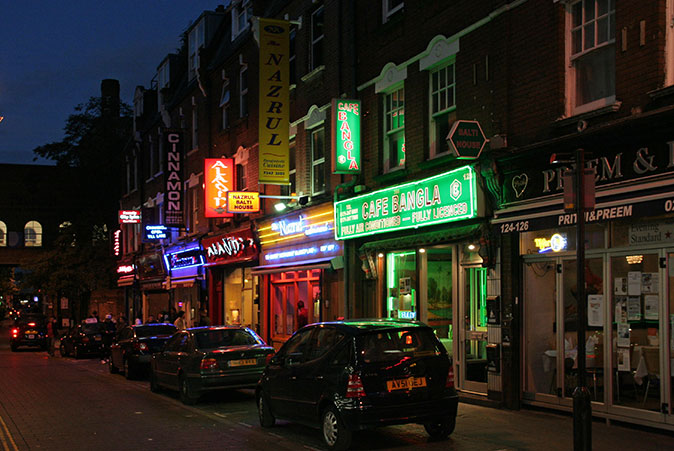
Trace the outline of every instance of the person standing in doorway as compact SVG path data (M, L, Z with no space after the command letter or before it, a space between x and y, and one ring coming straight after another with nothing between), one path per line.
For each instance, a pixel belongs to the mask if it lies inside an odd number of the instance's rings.
M177 315L177 317L175 321L174 322L175 327L179 330L183 330L186 329L185 311L180 310Z
M308 324L308 313L306 308L305 308L303 300L299 300L297 304L297 319L298 329L302 328Z

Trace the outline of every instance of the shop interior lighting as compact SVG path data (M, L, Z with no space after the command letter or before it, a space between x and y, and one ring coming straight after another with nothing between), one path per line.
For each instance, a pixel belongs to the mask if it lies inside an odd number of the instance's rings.
M424 253L427 251L423 248L420 248L419 251L419 253Z
M287 206L286 205L284 202L279 202L274 205L274 207L277 212L281 212L285 210Z
M476 247L475 245L471 243L471 244L468 245L468 249L471 251L473 251L477 248Z
M633 255L629 256L626 256L626 260L628 264L638 264L642 263L643 259L643 255Z
M383 253L379 253L378 256L378 258L383 258L384 256L384 254Z

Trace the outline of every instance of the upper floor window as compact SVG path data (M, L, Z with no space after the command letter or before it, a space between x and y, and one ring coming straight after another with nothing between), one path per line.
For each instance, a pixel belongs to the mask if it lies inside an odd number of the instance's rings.
M615 100L615 0L580 0L570 5L570 69L568 85L572 102L571 109L571 114L578 114L610 104Z
M247 65L242 65L240 71L239 77L240 95L240 106L240 117L245 117L248 113L248 78Z
M289 144L289 185L283 185L281 188L281 194L288 196L297 193L296 176L296 150L294 138Z
M2 221L0 221L0 246L7 246L7 228L6 224Z
M289 56L288 60L289 66L289 84L296 84L297 80L296 61L296 30L293 26L289 32Z
M192 149L198 148L198 110L195 104L192 108L192 127L191 131L192 143Z
M200 209L199 191L198 187L189 187L188 190L188 204L189 208L188 219L188 232L194 233L198 230Z
M430 74L430 137L431 141L430 146L430 154L431 158L448 152L446 141L451 125L455 119L455 90L456 86L455 77L455 67L454 62L433 70Z
M196 77L199 66L199 49L204 46L205 40L205 20L201 19L198 24L191 29L188 35L188 57L189 79L191 80Z
M399 87L384 96L384 143L383 168L385 173L396 169L403 168L405 164L405 149L404 120L405 116L404 95L404 87Z
M25 247L38 247L42 246L42 227L40 223L36 221L29 221L24 227L24 243Z
M311 150L312 160L311 177L312 195L316 195L325 192L326 188L325 171L325 136L324 128L322 127L311 132Z
M230 97L229 78L224 78L223 83L219 106L221 109L221 129L224 130L229 127L229 111Z
M247 176L246 171L247 165L241 164L236 164L235 168L236 178L236 191L247 191Z
M149 164L147 170L147 180L150 180L156 172L157 162L157 151L156 147L157 147L154 136L152 134L148 134L147 141L148 139L148 158Z
M386 23L394 14L402 9L404 5L404 0L382 0L383 18L383 22Z
M232 40L234 40L237 36L248 28L248 20L251 14L250 7L250 0L242 0L233 6L232 11Z
M160 111L164 103L163 100L162 90L169 87L170 77L170 68L168 58L159 68L157 75L157 92L158 108Z
M312 13L311 20L311 51L310 70L313 70L324 64L323 46L324 34L324 7L320 6L317 10Z

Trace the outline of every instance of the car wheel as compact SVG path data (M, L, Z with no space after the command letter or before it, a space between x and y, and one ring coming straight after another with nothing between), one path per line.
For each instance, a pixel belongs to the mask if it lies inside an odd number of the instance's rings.
M150 379L150 389L153 393L157 393L161 392L161 387L158 382L158 380L156 374L153 370L151 370Z
M266 428L274 426L275 422L275 418L272 413L268 401L268 399L263 391L260 391L257 402L258 406L258 410L259 420L261 426Z
M337 410L334 406L329 406L323 411L322 420L322 429L324 441L330 450L345 450L349 448L352 438L352 434L341 419Z
M191 386L188 379L182 374L179 379L179 391L180 399L184 404L189 405L194 405L198 400L199 396L194 391Z
M456 418L448 416L434 421L423 424L426 431L431 438L440 440L446 438L454 431L456 423Z
M109 372L112 374L116 374L119 372L118 368L114 365L111 356L108 361L109 368Z

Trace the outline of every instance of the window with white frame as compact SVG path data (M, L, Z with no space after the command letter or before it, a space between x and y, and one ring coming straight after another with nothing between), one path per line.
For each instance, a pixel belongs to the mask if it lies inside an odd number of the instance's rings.
M312 195L316 195L325 192L326 188L325 171L325 135L324 128L321 127L311 131L311 156L312 154L311 179Z
M313 70L324 64L323 46L324 36L324 7L322 5L311 14L311 49L310 70Z
M248 28L249 23L248 21L252 14L250 0L243 0L233 4L231 17L232 21L232 40L236 39L236 37Z
M581 0L570 4L569 25L570 59L568 79L568 88L570 92L571 106L571 114L578 114L610 104L615 100L615 0Z
M382 0L383 22L386 23L392 16L403 8L404 4L404 0Z
M223 83L219 106L221 110L221 129L224 130L229 127L229 115L230 95L229 78L224 78Z
M189 31L188 38L188 57L189 79L191 80L196 77L199 66L199 49L204 46L205 40L205 19L203 19Z
M170 75L170 69L169 60L167 59L159 68L157 75L157 91L158 109L161 110L163 103L163 99L162 90L169 87Z
M242 65L240 70L239 77L239 84L240 90L239 101L240 117L245 117L248 113L248 78L247 65Z
M192 145L192 149L198 148L198 110L195 104L192 108L192 125L191 129Z
M2 221L0 221L0 246L3 247L7 246L7 228L6 224Z
M446 142L446 138L452 124L455 120L455 90L456 86L455 75L455 65L453 61L433 70L430 73L430 158L449 152Z
M38 247L42 246L42 228L41 224L37 221L28 221L24 227L24 247Z
M295 140L293 139L289 144L289 185L282 186L281 190L281 194L288 196L293 193L297 193L296 176L296 153Z
M401 86L384 95L384 144L383 167L385 173L398 169L403 168L405 164L405 149L404 120L405 116L404 95L404 87Z
M288 60L289 66L289 84L297 84L296 57L296 30L293 26L289 32L289 56Z

